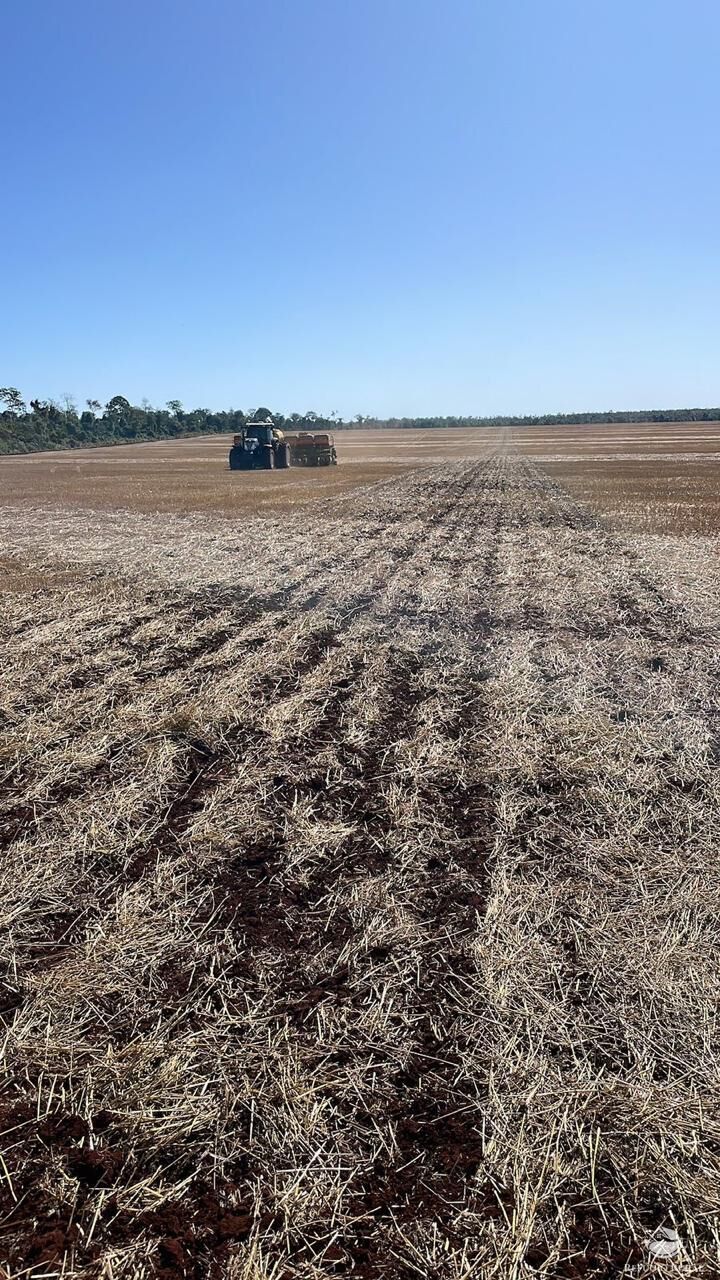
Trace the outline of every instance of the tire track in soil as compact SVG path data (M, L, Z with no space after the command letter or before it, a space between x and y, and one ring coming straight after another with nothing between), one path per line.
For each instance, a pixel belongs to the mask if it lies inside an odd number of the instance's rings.
M481 1164L487 1133L477 1096L469 1086L462 1039L453 1033L453 1026L461 1017L474 967L462 950L463 935L477 927L486 907L489 882L488 864L495 843L496 798L483 775L482 759L475 762L481 780L469 783L444 777L431 791L420 789L420 799L442 828L442 841L417 852L419 913L424 928L423 963L426 975L407 1011L415 1026L414 1045L402 1066L393 1066L386 1075L387 1109L373 1120L393 1132L393 1157L379 1156L369 1170L354 1177L348 1189L347 1212L351 1225L343 1237L343 1245L353 1259L353 1272L365 1280L416 1277L418 1267L401 1263L396 1249L404 1229L414 1230L420 1221L432 1221L455 1248L463 1246L456 1220L459 1204L467 1211L497 1217L503 1210L484 1185L469 1190ZM469 543L457 543L459 568L474 571L474 584L485 601L483 621L491 616L494 569L501 518L500 506L487 500L503 473L501 462L475 489L476 501L464 518ZM490 740L489 709L484 698L482 662L492 663L492 654L476 645L473 652L475 684L470 696L461 701L450 734L461 741L464 729ZM481 511L490 534L479 572L470 533ZM452 932L455 946L437 962L437 939ZM450 866L459 866L465 874L463 882L451 877ZM385 734L380 741L390 741L394 735Z
M454 861L465 869L467 885L435 892L438 871L448 873L441 844L418 854L419 915L426 936L423 951L428 975L407 1013L417 1026L415 1045L402 1069L389 1064L386 1083L393 1100L378 1122L395 1130L396 1159L389 1165L378 1161L368 1175L360 1175L348 1189L347 1213L357 1222L342 1241L355 1260L355 1273L372 1278L410 1274L387 1260L387 1243L377 1237L377 1225L433 1216L453 1238L453 1200L463 1193L480 1160L482 1145L479 1112L471 1110L457 1083L463 1052L452 1053L436 1029L439 1023L452 1024L465 994L463 982L471 970L459 949L439 967L432 960L437 938L454 926L458 941L483 910L487 880L484 862L492 842L492 808L482 786L457 786L439 803L437 791L427 795ZM274 1018L289 1018L298 1036L312 1040L311 1020L315 1010L328 999L336 1005L364 999L361 973L352 979L342 956L353 930L352 920L337 913L329 930L323 907L339 876L354 877L387 869L387 860L373 851L370 839L382 840L390 831L393 818L384 810L381 776L388 743L410 733L422 698L413 679L417 668L402 655L388 673L385 714L374 739L362 754L362 766L317 811L326 818L360 812L363 827L335 859L301 884L283 882L281 870L282 847L265 843L240 855L220 881L211 881L213 893L206 910L219 934L237 933L251 952L229 972L242 979L247 996L258 994L252 952L269 948L286 960L276 968ZM279 820L295 795L323 796L314 778L281 784L273 794ZM307 1232L290 1246L299 1262L311 1245L322 1246L322 1236L309 1243ZM430 1173L414 1159L419 1149L441 1164L441 1172ZM306 976L305 964L322 954L324 972ZM463 715L477 730L477 706L465 704ZM390 958L390 952L374 950L368 957L371 966ZM263 1174L249 1161L248 1181Z
M103 782L113 782L112 764L122 753L123 743L115 743L100 765L95 764L50 788L41 801L17 804L0 810L0 838L7 844L24 835L39 831L45 817L56 814L58 807L83 795L91 786L97 791ZM232 621L239 630L224 628L208 636L201 636L194 644L172 649L165 648L162 662L137 671L135 656L130 652L124 662L116 662L108 676L132 667L135 686L161 680L166 676L188 673L199 660L211 657L228 642L242 643L245 632L252 632L268 617L255 603L242 614L236 614ZM345 627L342 622L332 627L325 626L303 638L304 647L310 646L312 658L300 657L284 669L284 681L288 683L312 672L324 656L324 640L332 647ZM271 620L268 635L250 635L245 654L251 654L272 639L280 641L294 629L295 620ZM276 696L277 684L271 676L256 682L254 686L254 709L269 706ZM215 679L228 669L240 673L238 654L234 654L226 663L215 663L210 672L199 669L200 680L210 675ZM66 749L72 741L79 741L91 722L76 716L74 734L64 733L59 743ZM177 786L181 793L192 784L194 796L193 763L191 759L187 768L178 775ZM77 688L97 677L97 669L90 667L68 682L69 687ZM23 780L14 770L5 780L6 786L12 782L19 786ZM199 689L200 681L189 684L185 692L189 698ZM203 743L201 755L213 754L219 760L222 756ZM92 722L97 716L97 700L93 704ZM363 605L366 598L363 594L359 599ZM203 767L202 774L207 775L208 769Z
M208 913L217 929L238 931L250 952L267 945L288 951L286 1016L303 1025L312 1008L330 992L340 999L346 982L331 966L327 979L305 986L297 977L297 942L310 954L329 940L319 927L324 899L336 878L336 869L326 868L306 885L280 884L281 844L262 843L247 847L208 888L225 898L209 902ZM400 651L390 656L382 688L383 711L373 736L353 766L346 754L344 784L331 798L328 815L363 812L362 836L353 842L341 864L352 876L379 869L368 836L386 834L391 820L385 811L381 774L389 743L411 735L423 697L417 682L420 658ZM437 1059L432 1020L439 998L452 1013L452 993L445 973L434 973L412 1012L423 1030L404 1074L389 1082L408 1094L389 1119L397 1128L400 1153L414 1142L429 1153L438 1151L439 1118L458 1099L449 1091L457 1063L445 1058L428 1100L424 1054ZM472 1157L457 1153L475 1151L478 1138L472 1123L461 1116L451 1122L457 1151L440 1178L442 1186L428 1193L416 1171L398 1182L395 1169L375 1170L371 1186L362 1181L352 1191L359 1212L372 1212L367 1197L378 1201L377 1212L388 1214L388 1201L404 1194L407 1215L440 1211L443 1192L464 1186ZM204 798L221 783L227 763L203 741L190 741L188 765L153 842L156 850L181 842ZM421 798L434 809L454 853L480 888L485 884L484 853L477 848L477 822L492 823L485 796L458 783L441 804L435 791ZM353 692L353 671L346 686L336 688L313 730L314 737L295 761L295 780L277 779L272 802L279 827L292 795L312 793L320 780L305 776L313 761L313 744L322 748L337 735L342 743L342 717ZM481 895L463 899L425 889L420 914L429 935L446 926L449 910L475 913L482 906ZM358 1226L355 1241L362 1276L389 1275L374 1240ZM299 683L326 658L328 634L320 630L291 673ZM434 523L447 543L464 521L453 509L459 492L455 490ZM466 727L478 728L479 705L471 698L462 703L454 729L456 740ZM301 937L281 924L289 910L301 911L310 925ZM248 752L247 727L243 725L243 761L251 754L261 766L266 740L260 732ZM339 957L353 924L340 921L330 941ZM425 858L421 876L431 885L438 872L438 851ZM187 1229L176 1236L181 1257L193 1241ZM263 691L263 705L269 705L277 686L271 680ZM463 494L477 482L476 472L463 483ZM474 563L465 543L458 544L469 566ZM169 989L176 989L179 974L167 974ZM459 956L453 979L462 980L462 960ZM252 965L241 974L246 984L252 981ZM173 1234L164 1248L173 1254ZM131 876L145 868L130 864ZM169 1219L150 1224L165 1229ZM120 1239L122 1223L118 1218L115 1231ZM449 535L442 521L451 518ZM399 557L400 567L411 558ZM139 1023L132 1034L143 1031Z
M245 592L239 609L236 593L222 592L218 599L186 593L169 597L165 589L149 598L160 607L147 611L148 595L144 597L144 612L118 627L115 623L102 627L99 638L94 625L95 639L114 644L125 641L126 657L114 659L111 668L99 677L96 661L78 666L75 654L66 655L65 664L72 670L66 682L73 690L105 683L124 670L132 674L134 684L148 684L169 675L188 674L201 659L209 658L229 642L241 641L245 631L251 631L273 611L287 608L290 599L308 581L317 586L319 568L316 564L299 583L294 583L289 597L287 589L264 596ZM112 763L121 753L121 746L114 746L104 762L51 789L41 802L19 803L0 813L0 838L11 843L22 835L38 829L46 815L82 795L89 785L113 780ZM230 594L234 613L227 626L183 646L164 644L159 664L143 645L133 645L132 636L142 627L171 616L176 623L204 622L226 611ZM399 542L388 545L385 536L351 564L353 570L388 553L393 559L392 569L372 589L350 597L342 612L346 618L376 600L378 589L386 593L392 581L417 550L412 532L403 532ZM472 483L478 468L469 468L469 474L461 474L449 486L434 482L438 495L437 509L428 523L434 530L439 529ZM63 746L80 739L84 730L97 715L97 698L93 699L91 717L74 716L75 732L63 735ZM268 638L280 640L296 626L292 616L287 620L270 620ZM215 663L212 673L215 678L227 669L239 672L238 656L234 654L224 663ZM62 681L55 679L52 690L31 708L36 711L56 699ZM251 636L248 652L264 644L265 635ZM322 597L321 587L302 608L312 609ZM191 683L186 690L188 697L197 691L199 682ZM179 780L180 788L190 784L185 774ZM339 563L332 559L327 563L335 568ZM26 702L24 715L31 709ZM178 607L184 611L178 620ZM198 673L202 681L204 667Z
M192 757L183 775L179 778L174 798L170 800L167 819L163 824L160 843L169 838L178 843L209 794L224 785L251 753L259 767L265 739L263 731L253 733L251 726L243 724L224 735L226 744L231 747L243 744L248 750L243 754L228 753L226 747L216 751L204 743L190 744L192 754L201 756L200 768ZM283 674L283 684L300 684L303 678L315 672L333 648L337 648L350 627L359 602L361 607L368 600L365 592L350 599L350 606L332 627L325 626L309 636L302 655ZM465 492L477 479L477 469L473 467L469 476L463 476L450 493L445 493L443 503L434 520L436 527L455 509L458 496ZM277 704L277 682L273 676L268 676L256 683L253 707L255 714ZM409 540L398 550L397 559L383 580L382 595L386 594L401 569L420 550ZM333 704L339 711L352 693L352 684L346 685L347 677L343 677L343 688L331 687L329 694ZM323 714L325 733L331 733L335 727L331 716L326 710ZM371 601L377 611L379 599L376 593ZM129 864L129 874L134 875L132 858Z
M262 772L266 735L256 726L262 711L277 703L278 681L271 675L259 679L254 686L252 723L243 723L226 733L221 748L193 737L188 738L186 755L154 826L151 813L143 823L144 835L140 847L130 843L122 865L116 868L119 892L124 881L135 882L170 849L180 848L186 833L205 804L244 767ZM55 819L61 806L77 800L90 788L98 800L104 786L112 786L118 775L112 765L122 757L123 743L113 744L104 761L50 789L41 803L18 803L0 815L0 837L10 847L17 839L40 835L46 819ZM350 600L350 608L331 626L324 624L304 637L302 653L283 672L283 686L300 686L303 678L315 672L340 645L359 607L367 606L376 611L399 573L428 549L428 538L418 547L411 534L395 547L396 558L383 580L381 592L369 597L364 591ZM434 538L441 537L449 522L451 535L463 513L457 502L475 484L480 468L471 465L446 488L437 483L438 497L431 522ZM48 915L48 963L54 963L61 953L56 945L60 928L64 947L67 934L64 917L58 921ZM224 641L224 631L200 639L187 657L186 666L207 652L215 653ZM83 877L83 895L93 896L96 881L108 875L108 861L101 859ZM185 607L201 620L220 613L212 601L185 598ZM256 597L244 601L239 638L266 615L255 616ZM344 684L339 690L331 686L328 699L339 710L351 695L352 687ZM291 617L275 634L278 641L296 624ZM162 594L159 601L167 614L173 610L174 602ZM326 734L333 731L332 716L327 707L324 713ZM161 678L170 662L152 670L152 678ZM73 920L72 938L77 934L81 916ZM156 620L151 613L137 625ZM41 953L36 951L37 968L41 967ZM138 628L128 624L128 637ZM350 658L352 667L357 670L357 659ZM148 842L147 830L153 833Z
M468 1181L479 1164L482 1146L478 1112L458 1089L457 1075L462 1066L462 1052L451 1053L436 1029L438 1021L453 1022L465 994L464 981L471 968L459 950L440 968L432 964L437 937L454 925L458 941L483 911L487 880L485 862L493 843L493 800L482 783L465 784L440 778L436 787L418 798L431 809L442 833L440 849L436 843L417 853L418 911L425 934L425 962L429 975L409 1011L420 1032L404 1068L392 1067L386 1083L394 1101L380 1122L395 1129L396 1160L376 1165L368 1176L357 1177L349 1189L348 1212L357 1223L343 1242L353 1255L355 1274L372 1277L407 1274L388 1260L387 1241L377 1237L377 1226L432 1216L453 1235L454 1200L466 1194ZM343 874L356 876L386 870L387 858L376 847L392 831L392 816L385 810L382 781L388 744L412 734L423 695L416 680L423 663L415 655L399 654L392 656L380 699L384 710L371 742L346 765L349 775L318 812L329 818L360 812L363 824L357 836L303 888L299 901L288 889L272 904L278 914L292 906L302 908L306 927L300 939L294 931L286 937L289 967L277 987L287 989L289 1000L278 1007L301 1032L317 1007L325 1001L353 1002L353 986L342 956L353 925L337 919L329 936L322 910L341 866ZM482 730L488 713L477 698L466 698L460 707L454 728L455 741L465 729ZM470 884L436 891L438 872L447 874L446 855L464 871ZM309 957L322 952L325 975L305 979L297 962L298 948ZM307 1234L293 1245L293 1257L309 1257L308 1249L322 1246L321 1236L308 1243ZM253 923L267 921L271 904L265 900L259 913L254 894L249 905ZM269 938L262 932L253 934L253 945L279 941L273 924ZM441 1165L433 1174L425 1168L425 1156ZM491 1201L490 1210L498 1212L497 1201ZM385 957L373 954L372 963Z
M344 999L347 995L347 980L337 964L352 929L351 920L335 919L330 939L325 928L323 904L337 877L338 861L345 874L357 876L385 865L373 852L369 837L385 835L393 821L384 808L382 785L383 763L389 743L411 734L423 696L416 680L422 663L415 653L391 652L380 697L383 711L372 740L360 754L355 748L343 755L344 781L319 808L319 815L331 818L361 812L362 830L331 866L323 868L304 885L281 882L282 840L265 842L247 848L232 861L222 876L196 882L211 891L205 911L220 934L230 930L241 938L250 953L236 971L249 995L253 985L252 953L269 946L287 956L285 972L278 982L278 991L286 991L276 1011L301 1027L318 1003L327 998ZM352 678L346 688L339 689L297 759L286 762L291 777L276 778L271 800L278 830L292 801L309 795L323 798L321 779L313 774L313 746L323 748L327 740L342 739L341 717L353 693ZM448 823L453 847L476 826L469 807L477 798L458 783L442 819ZM440 921L446 926L448 908L475 913L479 905L479 893L453 901L446 893L439 900L431 889L426 889L423 919L431 933ZM329 945L335 948L335 962L327 958L327 976L305 982L299 974L298 953L312 957L321 947L326 956ZM409 1075L404 1085L409 1093L407 1123L400 1114L393 1119L408 1140L416 1125L424 1126L417 1118L417 1101ZM171 817L176 839L198 793L195 788ZM443 975L437 974L416 1014L429 1019ZM467 698L460 710L454 736L460 736L464 723L475 725L476 708ZM465 857L477 883L485 875L476 849ZM437 853L427 859L422 875L431 885L437 873ZM359 1233L356 1243L359 1253L373 1251ZM460 1146L468 1135L461 1121L455 1121ZM167 974L171 990L184 980L178 973ZM413 1180L408 1202L408 1214L420 1185ZM253 745L260 765L264 745L261 739ZM462 838L456 815L465 802ZM439 1131L428 1116L427 1136ZM359 1186L354 1193L358 1199L369 1193ZM425 1028L423 1046L428 1049L430 1032ZM427 801L438 806L434 792ZM298 915L305 926L296 927ZM447 1099L436 1104L447 1108Z
M224 785L247 762L250 751L255 761L262 753L265 736L243 723L224 735L225 747L216 751L204 743L199 746L202 762L198 770L192 758L178 783L175 794L169 805L169 819L162 828L178 843L198 810L210 794ZM283 684L299 686L303 678L315 672L333 650L340 647L358 610L366 606L377 613L383 598L402 569L410 566L427 544L419 548L409 537L396 551L394 563L383 579L381 593L374 592L371 597L364 590L350 597L348 605L331 626L326 624L310 634L303 644L303 653L283 673ZM478 468L471 467L468 475L461 476L449 493L445 492L443 501L432 522L437 529L454 511L458 500L477 480ZM268 675L255 683L253 701L254 722L259 719L258 713L278 704L278 683L274 676ZM343 675L340 689L331 684L328 694L331 704L340 709L352 694L352 683L347 684L348 677ZM335 728L327 710L323 711L326 733ZM283 630L277 632L277 640L295 624L292 618ZM241 743L250 749L245 754L234 751ZM349 654L350 662L356 665L358 660Z

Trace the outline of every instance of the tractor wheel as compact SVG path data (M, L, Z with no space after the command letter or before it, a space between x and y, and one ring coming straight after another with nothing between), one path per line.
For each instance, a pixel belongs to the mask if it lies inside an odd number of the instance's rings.
M290 445L282 441L277 448L275 459L275 464L278 469L287 469L291 466L290 451Z

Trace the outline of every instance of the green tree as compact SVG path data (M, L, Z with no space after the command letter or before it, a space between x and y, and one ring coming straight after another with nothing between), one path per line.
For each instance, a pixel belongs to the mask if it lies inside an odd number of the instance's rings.
M112 415L117 415L124 414L130 411L131 407L130 403L125 397L118 395L109 400L105 407L107 412Z
M0 402L3 402L6 406L7 411L14 414L23 414L26 410L26 406L18 389L13 387L2 387L0 390Z

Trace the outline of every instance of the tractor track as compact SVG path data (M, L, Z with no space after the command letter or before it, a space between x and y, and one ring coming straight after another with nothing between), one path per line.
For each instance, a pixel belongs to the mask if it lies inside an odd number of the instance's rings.
M184 694L191 697L204 680L231 671L241 679L243 655L236 650L245 643L251 655L295 632L297 615L286 597L281 608L280 592L267 598L249 595L229 612L225 596L218 602L186 595L178 600L162 592L146 603L141 618L95 630L95 643L122 646L120 654L115 649L111 664L104 673L96 664L78 664L75 653L63 655L53 686L55 701L63 683L62 668L66 668L69 688L90 691L92 712L97 715L97 685L110 680L115 707L117 677L126 671L130 679L124 695L131 700L138 685L152 685L166 677L188 676ZM319 636L332 636L334 645L358 612L378 610L398 575L409 570L419 556L416 535L404 532L393 542L383 543L359 562L367 570L369 563L378 563L377 574L364 591L343 595L342 611L332 620L332 627L320 626ZM31 805L0 813L0 828L6 839L16 839L27 826L34 828L45 814L57 816L57 806L82 794L89 783L112 779L112 769L94 765L54 787ZM431 540L423 539L424 551L433 542L451 539L457 521L456 504L476 481L477 469L471 466L444 490L438 485L438 500L430 507ZM163 618L172 619L183 638L181 645L163 644L155 654L132 639L140 629ZM283 682L288 685L310 673L323 658L325 648L320 643L310 660L305 656L296 656L283 669ZM311 612L323 601L322 564L292 591L302 591L305 581L314 583L316 588L310 601L294 600L295 610ZM260 706L278 698L278 682L272 675L256 683L252 702ZM183 632L193 622L203 625L210 619L220 624L212 634ZM81 711L75 725L74 741L79 744L84 730L92 727ZM22 713L42 710L43 703L31 699L22 706ZM178 778L178 789L184 792L189 782L185 772ZM360 566L356 560L347 569L353 575ZM74 740L64 734L64 750ZM225 659L221 653L226 645L232 650ZM213 659L210 672L201 665ZM302 640L313 648L312 635ZM81 631L77 649L85 643ZM391 566L381 562L389 555Z

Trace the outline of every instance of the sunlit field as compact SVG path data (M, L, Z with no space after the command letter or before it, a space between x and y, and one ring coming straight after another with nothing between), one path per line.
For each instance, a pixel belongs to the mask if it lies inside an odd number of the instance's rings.
M0 1261L10 1277L129 1280L182 1276L252 1280L384 1280L717 1274L720 1165L718 778L720 424L338 433L338 468L231 474L225 437L0 459L1 618L0 742L3 948ZM675 1231L669 1257L658 1259L658 1230Z

